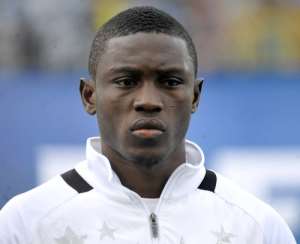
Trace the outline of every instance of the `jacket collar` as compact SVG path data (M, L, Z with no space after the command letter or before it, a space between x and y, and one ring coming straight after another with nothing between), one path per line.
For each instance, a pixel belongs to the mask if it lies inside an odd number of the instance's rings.
M89 184L90 184L96 189L110 193L114 190L119 195L121 190L126 194L137 194L121 185L119 178L112 169L109 160L101 152L101 143L99 137L87 138L86 153L86 161L76 168ZM199 186L203 179L205 174L204 159L204 155L200 147L199 147L194 143L188 140L185 141L186 150L186 162L182 164L173 172L165 186L161 195L161 198L170 199L180 197L194 190Z

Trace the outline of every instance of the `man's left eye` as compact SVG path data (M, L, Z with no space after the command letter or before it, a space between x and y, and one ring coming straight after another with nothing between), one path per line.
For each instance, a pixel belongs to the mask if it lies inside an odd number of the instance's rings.
M182 84L184 82L180 79L176 78L167 78L169 79L164 79L163 83L167 86L170 87L175 87Z

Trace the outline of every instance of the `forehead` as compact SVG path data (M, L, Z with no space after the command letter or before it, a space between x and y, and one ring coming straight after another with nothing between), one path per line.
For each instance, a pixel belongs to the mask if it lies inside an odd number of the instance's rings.
M165 34L147 33L138 33L136 34L113 38L108 41L106 45L105 51L98 65L97 72L105 72L120 66L131 66L143 68L157 69L170 68L182 69L184 72L193 73L193 63L187 48L186 43L183 39Z

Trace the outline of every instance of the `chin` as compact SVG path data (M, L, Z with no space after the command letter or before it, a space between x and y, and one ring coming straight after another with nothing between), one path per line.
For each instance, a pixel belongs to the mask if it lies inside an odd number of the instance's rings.
M135 151L134 153L130 153L130 155L128 155L131 161L135 162L138 165L143 166L147 168L151 168L156 165L163 161L165 158L165 154L160 152L147 152L146 150L143 152L139 152Z

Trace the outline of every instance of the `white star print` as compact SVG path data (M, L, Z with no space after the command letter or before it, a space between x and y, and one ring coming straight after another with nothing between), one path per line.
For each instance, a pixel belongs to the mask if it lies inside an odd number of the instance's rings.
M100 231L100 240L104 239L106 236L114 240L115 239L114 232L117 230L110 227L104 222L103 223L102 228L98 231Z
M181 237L180 242L180 244L184 244L184 240L183 237Z
M84 243L84 239L86 239L86 236L78 236L74 233L70 227L67 227L65 231L65 233L63 237L55 239L55 241L59 244L82 244Z
M221 226L221 228L220 232L216 232L212 231L212 232L217 238L217 243L215 244L231 243L231 238L235 237L235 235L231 233L226 233L223 226Z

